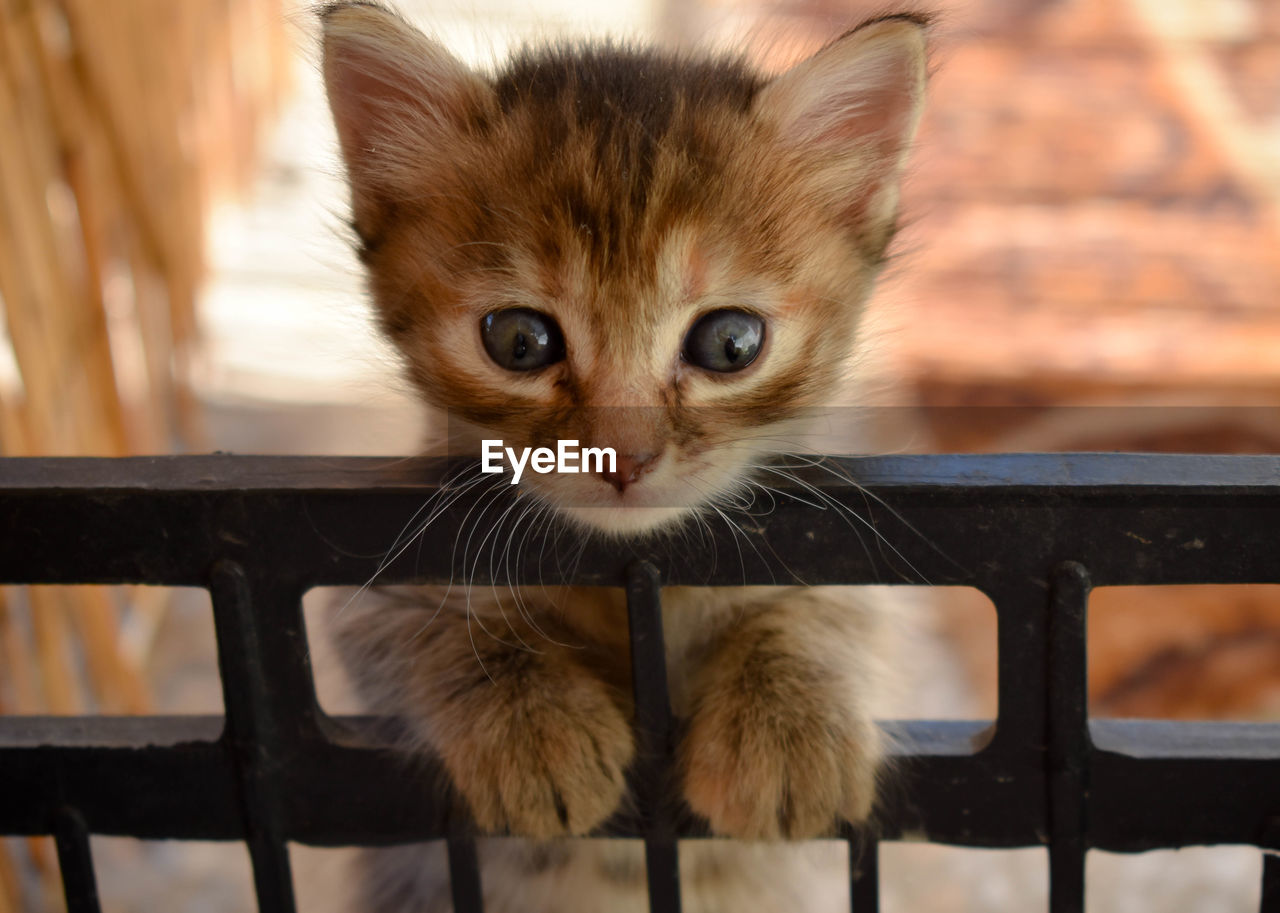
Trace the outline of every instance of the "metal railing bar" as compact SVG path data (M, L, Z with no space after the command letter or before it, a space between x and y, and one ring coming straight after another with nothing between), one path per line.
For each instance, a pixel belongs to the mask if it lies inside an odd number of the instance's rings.
M100 493L211 493L248 489L284 493L323 490L361 494L377 488L395 488L420 494L439 487L455 463L448 458L275 456L210 454L132 457L0 457L0 487L11 492L60 490L72 495L91 489ZM959 489L1019 487L1064 492L1105 488L1135 492L1155 490L1194 490L1242 493L1247 489L1274 490L1280 471L1280 455L1256 455L1093 453L919 454L885 456L829 457L826 464L838 470L854 470L848 477L878 490L942 486ZM846 490L850 483L824 470L793 469L790 473L825 490ZM786 480L778 479L777 487L786 488Z
M1260 908L1260 913L1280 913L1280 851L1271 850L1263 853L1263 869Z
M1280 725L1245 721L1129 719L1089 719L1090 741L1095 753L1133 760L1192 761L1197 760L1264 761L1280 758ZM176 745L220 732L222 717L208 716L87 717L25 716L0 717L0 746L122 747L136 750L154 746ZM994 720L905 720L885 720L882 725L894 734L889 748L894 758L968 759L988 749L995 726ZM397 743L378 739L376 733L386 729L386 719L369 715L342 715L324 718L342 727L343 736L338 742L326 738L322 747L359 751L380 750L361 759L377 764L379 755L396 755Z
M222 560L211 570L209 587L214 609L219 664L227 719L223 740L238 772L245 837L252 864L256 894L260 913L296 913L291 871L279 799L286 787L280 782L287 756L281 738L284 719L275 715L266 673L266 658L259 629L260 622L246 572L236 562Z
M873 837L855 834L849 838L849 860L851 907L852 913L879 913L879 867L878 860L879 842Z
M154 738L138 734L139 727L156 718L117 719L97 718L0 717L0 769L4 771L0 791L0 833L19 835L51 834L54 827L50 814L52 796L81 811L96 833L135 836L142 839L243 839L243 824L238 811L238 794L234 770L220 741L184 742L195 726L157 721ZM117 733L100 744L89 741L95 732L114 729ZM119 730L131 734L127 743Z
M64 808L57 814L54 835L65 900L68 913L101 913L88 829L81 815L72 808Z
M1087 721L1084 614L1089 584L1280 583L1274 532L1280 528L1280 458L1049 454L835 459L828 463L875 493L875 500L826 470L801 471L794 503L781 483L777 508L715 545L736 553L738 534L753 538L760 561L709 568L697 553L589 543L569 574L557 563L514 568L525 579L627 587L639 760L633 791L639 813L610 820L602 833L645 838L653 912L679 911L678 839L707 833L663 799L678 793L668 767L673 741L663 652L660 586L768 584L798 579L810 584L970 584L991 595L999 613L1001 695L999 724L922 722L894 725L905 783L886 795L880 838L921 834L936 842L995 847L1050 845L1051 910L1081 910L1085 848L1135 850L1205 843L1275 844L1265 827L1280 807L1280 725ZM220 736L221 718L140 720L0 718L0 758L7 785L0 793L0 833L55 833L73 878L94 880L87 832L247 840L262 911L293 911L287 839L320 845L378 844L447 836L458 846L456 893L481 895L478 871L439 797L421 788L425 770L318 713L298 603L305 586L364 583L404 520L439 490L447 461L213 456L108 460L0 459L0 527L11 531L0 554L0 583L144 582L212 587L227 716ZM810 486L847 505L894 545L891 551L849 549L846 517L807 505ZM445 554L426 549L385 569L380 583L436 581L456 572ZM879 904L874 848L869 870L850 870L852 903L862 913ZM1276 856L1264 852L1262 910L1280 913ZM370 783L368 796L330 802L333 781Z
M0 716L0 749L42 749L46 751L66 751L72 749L91 749L102 750L125 749L133 752L180 746L189 747L191 743L199 743L208 750L214 748L224 729L224 719L221 715L204 714L200 715L90 716L73 717L41 715L19 716Z
M1084 910L1086 837L1090 747L1088 725L1086 624L1089 578L1084 566L1069 561L1055 570L1048 599L1046 709L1047 724L1047 774L1049 826L1049 908L1052 913L1080 913Z
M1046 741L1048 707L1043 687L1028 687L1028 682L1047 683L1047 632L1043 623L1047 593L1047 573L1042 572L1037 579L1028 575L1008 575L993 586L983 588L984 593L991 601L997 614L997 722L988 750L995 756L1012 759L1040 754ZM1046 813L1041 806L1047 796L1046 792L1036 799L1034 815L1041 816ZM1026 619L1036 619L1035 623L1027 623Z
M1280 913L1280 802L1271 807L1276 814L1270 818L1258 842L1263 849L1262 860L1262 880L1260 902L1260 913Z
M1154 760L1210 760L1223 759L1273 761L1280 757L1280 724L1236 721L1192 721L1125 719L1091 719L1088 725L1096 756L1108 755L1137 761Z
M730 585L788 583L796 572L811 585L893 582L993 586L1034 575L1068 557L1087 563L1095 584L1280 582L1273 544L1280 517L1280 457L1197 458L1170 456L1125 460L1129 455L1027 457L914 457L837 459L830 464L872 490L888 507L866 500L851 485L820 469L801 479L875 524L919 573L907 572L889 556L846 548L850 529L840 511L814 511L806 503L813 496L797 483L794 502L785 497L791 483L778 479L777 508L739 532L715 530L712 545L723 554L757 550L763 560L713 567L689 550L651 556L605 542L587 543L570 573L550 555L544 568L533 553L511 573L551 584L615 585L636 558L655 560L667 585ZM204 585L210 563L229 554L228 537L254 545L253 560L297 570L310 586L366 583L406 520L440 489L444 463L429 460L388 462L310 458L174 457L106 464L69 458L0 459L1 516L14 529L39 530L39 535L13 536L0 553L0 582ZM443 582L462 569L479 585L508 570L443 550L423 549L394 562L379 574L380 583ZM472 503L464 496L438 521L441 529L459 521ZM1167 539L1169 530L1194 528L1193 540ZM957 536L961 515L971 520ZM747 535L754 550L734 537ZM145 474L158 464L158 480Z
M667 681L659 575L657 568L646 562L637 562L628 569L626 585L637 745L637 807L647 813L641 824L645 845L650 910L654 913L680 913L681 905L678 853L673 816L665 797L671 777L667 765L675 744Z
M53 754L75 749L109 752L118 749L158 756L172 748L213 750L224 728L224 717L217 714L110 716L73 717L41 715L0 716L0 750L36 749ZM1230 755L1268 757L1280 756L1280 727L1249 723L1094 720L1090 728L1118 752L1142 752L1133 756L1176 757ZM885 722L895 735L890 747L894 757L942 756L963 758L980 752L994 723L990 720L906 720ZM325 719L342 727L341 742L325 738L321 747L370 752L368 760L397 754L397 742L378 740L377 733L385 727L385 719L369 715L339 715Z
M682 906L679 873L678 846L677 840L647 837L645 843L647 884L649 896L649 908L652 913L680 913Z
M446 843L447 849L451 891L454 913L483 913L484 905L481 879L475 839L469 836L449 837Z
M0 833L31 835L51 833L50 795L83 810L95 833L181 839L243 840L236 772L221 742L186 742L186 735L216 735L218 719L0 717L0 748L6 788L0 790ZM1089 728L1107 748L1095 747L1092 764L1090 842L1096 848L1122 851L1202 843L1255 844L1273 808L1280 807L1280 725L1250 723L1094 720ZM1047 789L1041 755L971 753L990 721L905 721L885 724L893 738L897 782L887 791L879 819L886 840L908 832L950 844L995 847L1042 846L1046 823L1025 810L1042 806ZM423 785L438 781L435 769L374 739L360 742L352 734L373 729L370 717L336 717L345 733L341 742L307 742L289 764L284 831L287 840L322 846L377 845L440 838L457 831L449 804ZM601 829L607 836L642 836L643 821L621 814ZM333 796L333 779L369 784L356 801ZM707 836L701 822L680 817L673 831L678 838Z
M1127 852L1198 845L1242 843L1256 845L1265 820L1280 804L1280 754L1267 759L1160 759L1136 760L1095 750L1090 774L1089 815L1089 846L1096 849Z

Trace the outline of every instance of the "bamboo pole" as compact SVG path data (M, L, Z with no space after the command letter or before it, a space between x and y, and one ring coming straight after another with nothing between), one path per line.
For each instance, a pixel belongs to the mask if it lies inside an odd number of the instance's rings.
M21 900L19 889L18 874L8 849L9 841L0 837L0 913L18 913Z
M0 157L0 198L5 199L3 232L0 242L0 295L4 296L7 327L24 386L24 399L35 445L57 452L73 452L74 415L68 415L61 398L62 374L52 323L57 319L50 312L67 299L66 270L58 257L58 240L49 221L45 191L56 183L48 165L57 156L38 79L27 51L20 40L14 19L6 19L0 29L0 123L17 124L19 129L5 132Z
M0 689L0 714L35 714L38 710L36 676L30 660L30 651L26 649L10 601L10 591L6 588L0 588L0 659L5 663L7 684L9 690L7 700L4 691Z
M62 910L63 899L61 888L59 867L57 863L55 843L53 837L29 837L24 841L30 863L39 879L40 893L44 900L46 910Z
M85 217L85 206L92 212L92 194L79 198L78 219L58 218L46 197L59 184L58 163L70 185L67 192L88 191L85 117L78 99L43 49L45 45L37 19L41 7L33 4L7 22L4 35L9 79L25 117L26 155L16 160L30 172L21 189L13 178L6 182L7 198L18 213L16 221L27 228L23 263L35 280L31 294L5 292L10 333L24 382L34 374L37 382L25 384L37 452L124 454L128 447L103 310L100 258L85 242L93 226ZM71 639L78 638L86 658L99 705L143 708L141 677L111 655L115 648L116 610L101 593L81 588L58 596L32 591L32 626L48 708L66 714L83 707L72 686ZM79 370L56 370L70 360Z
M123 648L117 610L112 597L113 590L101 587L79 587L67 594L70 605L70 616L75 620L78 634L84 652L89 680L102 713L144 714L150 711L151 703L142 670L133 663Z
M58 304L71 298L65 279L69 268L59 259L59 246L43 194L55 181L49 165L56 153L56 143L49 127L48 106L30 49L22 39L31 10L9 11L0 27L0 80L0 122L19 124L19 130L6 134L6 147L0 157L0 191L6 202L0 251L0 293L5 299L5 318L16 361L23 378L25 409L31 436L39 446L73 452L74 410L65 410L56 339ZM78 709L73 683L67 623L60 606L35 592L31 593L32 626L45 705L56 713L70 713Z
M55 228L69 254L62 259L69 280L61 292L67 296L51 309L51 317L57 320L58 345L75 358L80 370L66 373L70 396L76 403L79 429L97 429L106 453L124 454L129 448L108 336L102 293L102 254L96 238L99 209L95 192L91 115L75 86L65 63L70 51L46 33L56 30L49 22L57 13L44 1L30 3L28 15L19 19L25 46L31 50L31 66L39 78L62 179L74 205L63 206L59 215L51 205L45 207Z
M31 622L45 711L59 715L71 715L80 712L83 708L70 653L70 634L64 606L53 591L45 587L32 587L27 590L31 611Z

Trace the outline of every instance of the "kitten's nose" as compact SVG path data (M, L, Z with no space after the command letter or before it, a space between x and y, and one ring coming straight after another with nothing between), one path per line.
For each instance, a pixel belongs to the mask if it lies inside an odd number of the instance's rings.
M615 462L615 471L606 471L601 473L602 477L614 487L619 493L623 492L628 485L635 482L650 471L656 458L656 454L646 453L644 454L617 454Z

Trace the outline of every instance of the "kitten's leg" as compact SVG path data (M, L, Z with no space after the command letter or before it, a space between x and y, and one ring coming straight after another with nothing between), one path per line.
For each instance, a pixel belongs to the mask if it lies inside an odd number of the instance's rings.
M412 844L363 850L352 873L358 876L362 891L357 902L334 913L450 913L453 909L447 855L443 840L428 844Z
M763 609L751 609L716 643L693 677L689 728L680 749L687 799L717 833L749 839L802 838L830 832L838 817L856 823L868 817L874 802L876 775L884 754L883 736L872 718L873 695L880 685L885 633L874 610L854 604L848 590L794 589Z
M616 809L625 791L624 771L635 753L632 735L624 710L626 698L587 666L592 651L555 644L523 622L513 605L500 614L496 603L481 604L479 594L450 596L442 606L429 588L375 592L339 613L335 637L344 661L372 711L400 716L413 736L440 757L481 829L537 837L587 833Z

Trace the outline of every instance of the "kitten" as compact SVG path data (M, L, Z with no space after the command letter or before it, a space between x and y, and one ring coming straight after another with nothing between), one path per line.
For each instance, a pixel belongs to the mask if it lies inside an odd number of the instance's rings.
M519 484L546 510L587 531L620 537L670 531L742 488L755 466L830 396L858 343L858 317L894 232L899 174L917 123L925 79L925 19L913 14L883 16L850 31L787 72L767 80L733 58L687 57L609 44L566 45L521 51L494 77L474 72L379 3L342 2L324 8L324 76L350 184L354 224L378 315L425 403L516 449L570 439L618 453L614 471L578 475L526 473ZM625 605L617 591L569 588L488 593L402 588L354 604L338 616L340 653L370 709L399 717L419 747L440 757L481 829L543 840L590 832L624 802L624 774L633 759ZM753 841L820 836L871 814L885 745L874 720L888 649L883 615L832 588L665 589L664 594L673 711L686 722L678 759L685 799L719 834ZM480 844L487 911L645 910L642 850L635 842L491 839ZM847 904L846 859L842 846L701 841L680 847L686 909L815 910ZM414 913L449 909L447 868L438 845L371 852L362 911Z

